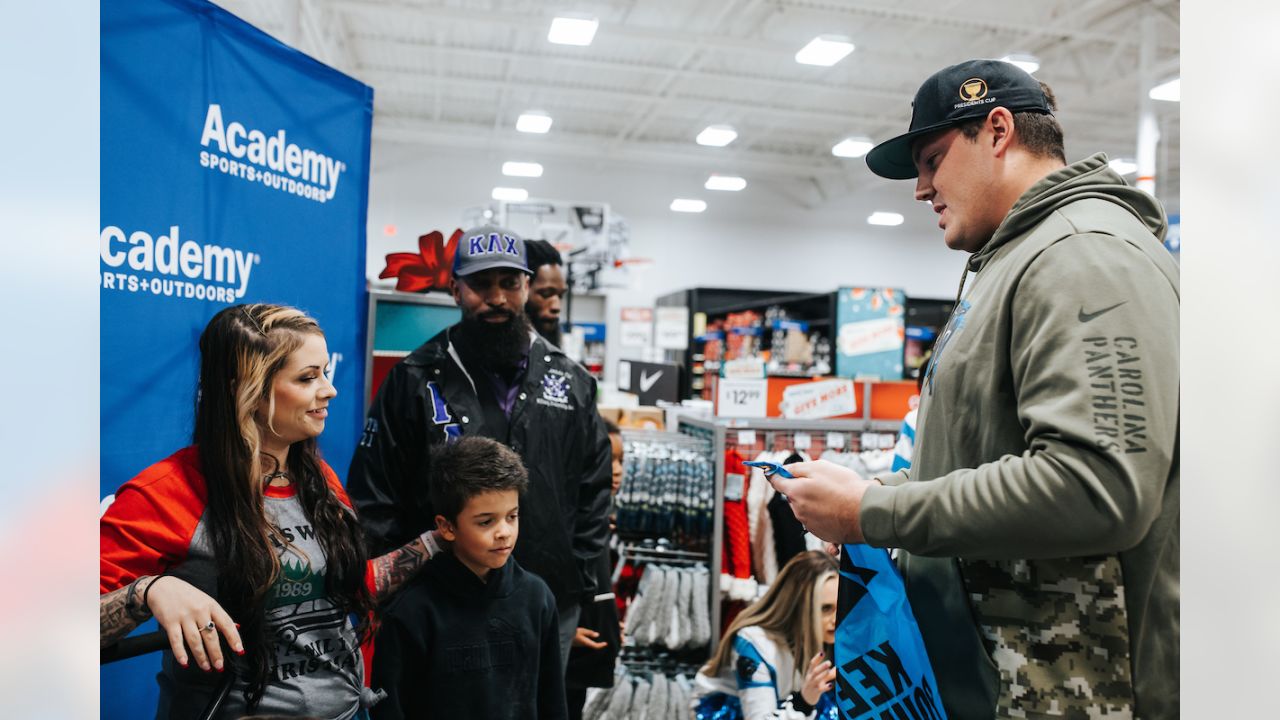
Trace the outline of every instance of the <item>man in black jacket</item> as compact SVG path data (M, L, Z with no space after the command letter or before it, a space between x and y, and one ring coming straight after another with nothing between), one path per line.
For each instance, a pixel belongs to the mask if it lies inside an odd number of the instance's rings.
M348 492L356 507L372 554L399 546L430 529L434 514L428 495L429 447L467 434L497 439L520 455L529 473L529 488L521 501L523 536L514 553L519 563L545 580L557 599L562 657L567 658L583 598L593 598L597 591L593 566L606 546L611 466L610 441L595 407L596 382L586 371L533 332L523 310L528 298L529 275L525 243L515 232L486 225L463 234L455 254L451 290L463 316L461 321L424 343L391 370L373 402L348 475Z

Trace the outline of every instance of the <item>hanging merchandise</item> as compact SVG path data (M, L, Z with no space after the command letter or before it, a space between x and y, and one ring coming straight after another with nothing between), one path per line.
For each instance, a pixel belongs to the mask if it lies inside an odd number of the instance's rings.
M657 659L647 660L635 660L631 665L623 665L613 687L599 690L589 695L582 716L584 720L688 720L692 695L692 684L684 672L670 673L673 669Z
M730 449L725 452L724 509L724 535L720 582L732 599L751 600L756 596L757 585L752 572L751 549L751 534L746 495L746 481L749 476L749 468L743 464L743 459L736 449Z
M710 549L714 506L714 467L710 459L710 449L707 443L679 433L667 432L624 432L625 452L624 477L617 496L617 531L622 539L649 538L670 538L677 548L705 552Z
M709 592L708 571L703 558L674 556L658 560L662 552L624 546L619 563L642 565L640 582L634 597L630 599L625 619L624 657L630 649L643 648L674 653L673 658L695 666L705 659L704 651L710 640L710 626L707 600Z
M676 424L680 434L700 439L716 461L717 482L711 485L714 490L712 524L715 529L706 567L715 571L694 578L711 583L710 589L696 592L698 598L710 590L710 645L713 652L725 628L741 610L765 592L787 559L800 550L823 550L825 544L797 523L793 514L759 469L746 466L746 459L783 464L824 456L865 469L860 451L863 432L878 445L883 440L876 432L887 425L869 418L847 419L790 420L774 418L728 419L681 416ZM620 568L619 593L628 582L631 596L646 595L654 599L660 591L636 586L636 569L625 567ZM644 630L647 638L654 630Z

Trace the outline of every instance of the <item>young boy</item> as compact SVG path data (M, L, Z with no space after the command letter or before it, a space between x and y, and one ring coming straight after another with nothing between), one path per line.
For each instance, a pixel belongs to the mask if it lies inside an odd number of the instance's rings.
M433 461L430 494L438 532L452 547L426 564L416 579L386 608L376 642L371 687L386 690L387 697L371 709L373 719L428 718L565 719L566 709L555 599L542 579L523 570L511 555L518 536L519 497L528 484L527 472L517 454L490 438L465 437L440 451Z

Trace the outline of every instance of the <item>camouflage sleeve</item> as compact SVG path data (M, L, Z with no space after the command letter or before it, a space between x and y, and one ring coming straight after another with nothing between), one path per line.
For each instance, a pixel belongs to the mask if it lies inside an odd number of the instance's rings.
M872 545L905 548L915 554L987 559L1071 557L1117 552L1136 546L1157 517L1176 454L1179 383L1177 290L1140 249L1114 237L1083 233L1055 243L1027 268L1010 302L1015 314L1008 350L1018 419L1025 431L1027 450L923 482L866 489L860 516L865 536Z

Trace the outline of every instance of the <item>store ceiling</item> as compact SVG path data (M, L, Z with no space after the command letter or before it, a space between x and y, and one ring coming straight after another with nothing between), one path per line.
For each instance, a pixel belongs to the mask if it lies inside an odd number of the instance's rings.
M445 148L509 152L513 159L535 159L547 165L558 159L736 174L773 183L801 181L813 190L799 202L822 204L865 188L873 180L862 159L834 158L830 148L844 137L861 134L880 141L902 131L910 117L909 100L922 79L944 65L968 58L1030 53L1042 63L1035 75L1055 88L1071 160L1101 149L1114 158L1135 156L1139 103L1149 87L1138 78L1144 17L1156 39L1152 76L1161 81L1179 74L1179 9L1177 0L703 0L585 0L551 3L535 0L443 1L349 0L223 0L218 3L267 32L376 88L374 139ZM1157 155L1157 194L1173 212L1178 208L1179 104L1155 102L1162 139ZM546 38L553 17L568 11L596 17L600 25L591 46L552 45ZM800 65L793 55L820 34L846 35L857 48L832 68ZM694 137L709 124L732 124L738 139L723 149L698 146ZM529 109L545 110L555 121L547 135L517 133L516 116Z

